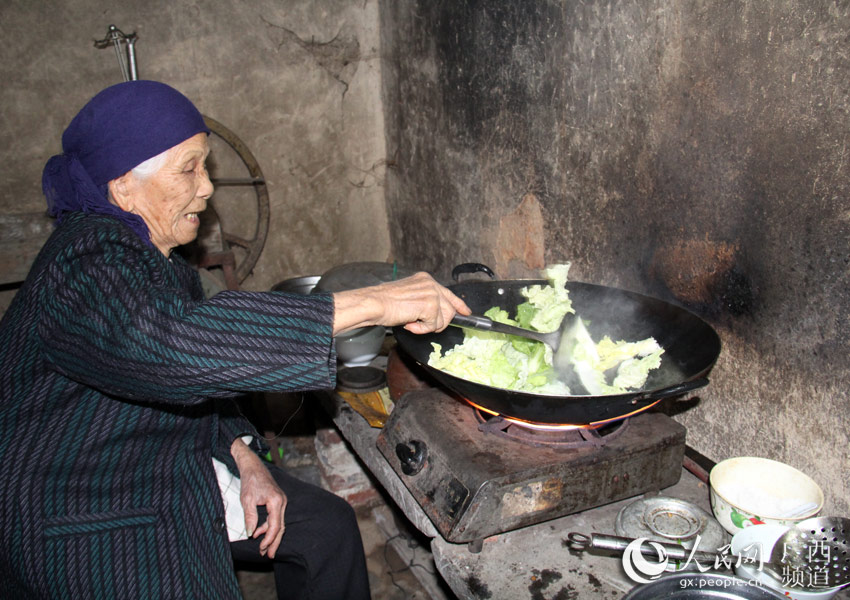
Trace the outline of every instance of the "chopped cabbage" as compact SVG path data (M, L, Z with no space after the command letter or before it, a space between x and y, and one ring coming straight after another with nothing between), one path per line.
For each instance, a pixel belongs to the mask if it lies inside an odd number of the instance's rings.
M528 300L522 304L518 308L520 326L543 332L549 332L557 330L566 314L574 312L566 287L567 279L570 263L550 267L545 272L545 278L551 282L548 286L534 285L523 288L520 293Z
M539 394L570 395L570 388L557 377L557 372L553 365L553 353L548 345L524 338L493 332L464 329L464 341L443 353L441 345L434 343L428 365L470 381L490 386ZM578 318L578 326L570 361L585 388L592 395L621 394L644 386L650 370L660 367L663 350L652 337L637 342L613 341L606 335L596 344ZM545 332L557 330L566 314L574 312L566 285L570 263L550 267L544 272L551 285L534 285L523 288L521 293L527 300L518 306L515 320L501 307L493 307L484 314L492 320Z

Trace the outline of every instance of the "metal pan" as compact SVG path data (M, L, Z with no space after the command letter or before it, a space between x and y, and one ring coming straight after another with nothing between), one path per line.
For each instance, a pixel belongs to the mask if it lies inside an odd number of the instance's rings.
M711 326L685 309L660 300L625 290L572 281L566 285L575 310L587 323L591 336L597 341L607 334L614 340L636 341L653 336L665 350L660 368L652 371L643 389L632 393L596 396L556 396L506 390L469 381L428 366L432 342L440 343L444 351L463 341L463 331L455 326L438 333L415 335L398 326L393 331L399 347L446 388L484 408L504 416L538 423L555 424L587 424L619 419L646 408L663 398L681 395L708 384L707 376L720 353L720 339ZM478 315L498 305L513 315L518 304L524 302L519 289L529 285L548 283L543 280L506 280L502 281L466 281L449 286Z

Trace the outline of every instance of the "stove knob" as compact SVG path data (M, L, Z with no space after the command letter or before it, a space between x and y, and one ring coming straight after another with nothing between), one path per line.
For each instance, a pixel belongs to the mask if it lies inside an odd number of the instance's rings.
M395 448L396 453L401 462L401 470L406 475L412 476L418 474L424 466L427 450L425 443L417 440L412 440L408 443L398 443Z

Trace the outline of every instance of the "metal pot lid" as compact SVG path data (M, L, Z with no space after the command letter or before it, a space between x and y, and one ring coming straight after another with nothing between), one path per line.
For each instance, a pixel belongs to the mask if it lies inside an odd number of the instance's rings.
M403 278L412 275L414 271L400 266L396 263L372 262L353 262L334 267L323 274L316 286L316 291L329 292L336 292L362 288Z
M666 496L648 496L635 501L622 509L617 516L615 527L617 535L630 538L645 538L665 542L676 542L689 549L693 547L697 536L699 536L699 551L716 552L727 543L727 534L720 524L706 511L692 503Z
M387 385L385 373L380 368L369 366L357 366L340 369L337 375L337 386L341 391L345 391L353 393L365 393L381 389Z

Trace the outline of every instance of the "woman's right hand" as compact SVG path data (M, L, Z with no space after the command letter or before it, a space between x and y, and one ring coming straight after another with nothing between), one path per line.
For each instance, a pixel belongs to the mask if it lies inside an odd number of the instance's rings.
M465 303L448 289L437 282L428 274L423 272L403 279L365 288L335 293L334 335L363 326L376 325L391 326L402 325L411 332L418 334L444 330L456 313L468 315L470 310Z

